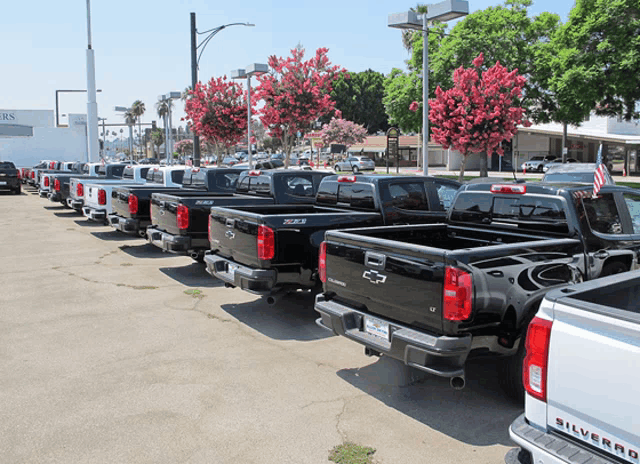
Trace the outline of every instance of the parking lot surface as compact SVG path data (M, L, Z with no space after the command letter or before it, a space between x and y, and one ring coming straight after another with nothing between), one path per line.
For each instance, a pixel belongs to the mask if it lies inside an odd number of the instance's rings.
M375 463L501 463L511 445L507 428L522 409L505 398L498 383L499 364L485 361L471 362L464 391L453 391L447 380L429 376L411 380L404 367L390 360L364 357L361 347L341 337L334 337L314 324L313 296L304 294L290 295L272 306L239 290L226 288L190 258L165 254L141 239L125 236L28 192L20 196L0 195L0 459L1 463L324 463L331 448L347 441L376 448Z

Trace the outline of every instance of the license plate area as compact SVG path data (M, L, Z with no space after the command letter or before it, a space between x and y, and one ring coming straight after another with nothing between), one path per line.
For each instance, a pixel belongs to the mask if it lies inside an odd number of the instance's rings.
M230 274L234 274L236 270L237 270L239 266L236 264L230 263L226 263L225 268L225 272Z
M369 316L364 316L363 328L364 332L375 336L385 340L389 342L389 323L373 317Z

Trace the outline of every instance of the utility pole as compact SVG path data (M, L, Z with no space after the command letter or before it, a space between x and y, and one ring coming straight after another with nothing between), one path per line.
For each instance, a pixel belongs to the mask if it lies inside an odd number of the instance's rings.
M91 36L90 5L90 0L86 0L87 14L87 32L88 44L86 52L87 90L87 162L97 161L99 152L98 133L99 132L98 123L96 95L95 70L95 61L94 50L92 49Z
M194 90L198 81L197 45L196 13L191 11L190 15L191 37L191 58L192 84L191 89ZM200 150L199 137L194 131L193 136L193 166L200 167Z

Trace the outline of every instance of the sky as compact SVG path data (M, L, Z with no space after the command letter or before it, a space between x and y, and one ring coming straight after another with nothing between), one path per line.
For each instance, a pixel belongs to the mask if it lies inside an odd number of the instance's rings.
M328 47L330 61L354 72L370 69L385 73L396 67L403 68L408 55L402 45L400 31L387 27L387 14L408 10L416 3L378 0L241 0L212 1L196 0L93 0L91 4L92 40L96 58L96 81L98 90L98 116L107 118L107 123L122 123L123 117L114 111L114 106L129 106L138 98L147 106L142 122L159 121L155 108L158 96L171 91L181 91L191 84L190 57L190 12L196 12L198 30L203 31L234 22L251 22L255 27L235 26L224 29L210 41L200 60L199 79L204 82L215 76L230 75L231 70L245 67L252 63L266 63L270 55L285 56L300 42L309 58L318 47ZM86 89L86 51L87 45L86 0L26 0L3 3L0 19L2 61L0 76L0 109L54 109L56 89ZM544 11L555 13L565 22L575 0L534 0L529 14L534 15ZM86 93L60 93L60 114L86 113ZM474 11L502 4L501 0L469 0L470 10ZM174 118L174 128L179 124L183 104L178 100Z

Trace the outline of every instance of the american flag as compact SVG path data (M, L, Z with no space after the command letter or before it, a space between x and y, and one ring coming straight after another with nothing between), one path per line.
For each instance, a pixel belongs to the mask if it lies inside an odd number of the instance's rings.
M605 176L604 172L605 168L604 164L602 162L602 144L600 144L597 155L596 163L596 167L594 175L594 180L593 195L594 199L598 194L602 187L605 183Z

